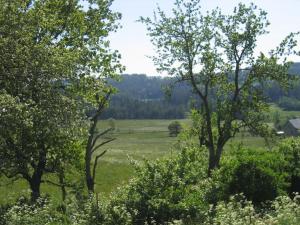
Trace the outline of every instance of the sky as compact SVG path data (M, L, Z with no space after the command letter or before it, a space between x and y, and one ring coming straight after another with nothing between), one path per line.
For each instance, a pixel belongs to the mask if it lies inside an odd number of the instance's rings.
M122 55L122 63L126 68L125 74L146 74L151 76L160 75L156 70L154 65L149 57L155 54L155 50L150 41L150 39L147 34L145 25L137 22L140 16L153 18L153 12L158 6L169 14L173 6L174 0L114 0L112 7L112 9L121 13L122 13L122 20L120 21L122 28L115 33L111 34L110 39L112 49L117 49ZM259 51L267 53L271 49L275 48L290 32L295 32L300 31L300 0L242 0L202 0L202 6L203 12L217 7L221 8L222 12L228 14L232 12L234 7L240 2L247 3L252 2L264 10L268 13L268 19L271 24L268 28L269 33L259 39L257 49ZM300 61L299 56L291 59L295 61Z

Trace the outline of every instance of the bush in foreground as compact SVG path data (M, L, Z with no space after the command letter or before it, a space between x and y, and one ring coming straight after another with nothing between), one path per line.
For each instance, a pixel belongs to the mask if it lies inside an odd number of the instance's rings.
M286 196L277 197L271 204L271 209L262 213L258 213L255 208L252 202L245 200L241 195L232 197L228 203L222 202L218 203L215 210L215 215L212 217L208 217L205 224L211 224L226 225L230 224L235 225L241 224L246 225L263 225L267 224L278 225L296 225L300 224L300 207L299 202L300 196L297 196L293 199Z
M264 149L241 148L233 150L230 155L223 159L222 164L220 169L214 173L213 177L211 193L208 197L210 198L210 203L216 204L218 201L227 200L233 195L241 193L244 193L246 199L252 201L255 205L259 205L266 202L266 201L273 200L278 196L285 193L287 182L286 184L287 175L284 170L285 161L282 156L276 151L271 151Z
M292 196L294 192L296 192L300 193L300 139L298 138L290 138L283 140L280 144L278 150L280 155L281 154L282 155L285 161L284 170L288 173L289 177L289 184L287 190L290 196Z
M147 162L142 166L137 166L135 178L126 186L113 195L107 209L107 214L110 215L111 224L121 224L120 217L125 216L124 220L130 221L130 224L160 224L177 219L182 219L187 220L191 218L199 217L203 216L208 206L204 201L204 194L199 186L205 185L205 179L207 171L206 167L205 149L201 149L194 147L184 149L177 155L169 159L159 160L151 163Z

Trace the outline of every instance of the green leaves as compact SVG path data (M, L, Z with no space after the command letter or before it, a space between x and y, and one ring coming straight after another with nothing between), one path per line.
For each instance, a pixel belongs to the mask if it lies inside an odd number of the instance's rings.
M108 35L119 27L118 20L121 14L113 12L110 8L112 1L108 0L71 1L59 0L31 0L26 1L16 0L8 1L0 0L0 88L5 91L0 93L1 108L0 121L1 133L0 131L1 172L10 177L20 175L30 183L33 178L41 180L44 173L48 172L55 173L61 168L69 164L69 168L78 162L82 156L83 138L87 132L87 125L85 112L88 104L97 105L112 88L107 86L104 79L110 77L115 78L124 69L120 62L119 52L111 50L107 39ZM87 8L82 7L83 2Z
M205 13L201 13L201 2L197 0L186 1L182 0L176 0L170 17L158 7L153 19L141 17L140 21L146 25L151 40L157 51L153 59L158 71L162 71L177 77L179 81L189 82L197 96L199 101L198 112L202 118L202 122L197 126L200 141L200 145L205 144L210 151L212 168L217 166L225 144L231 138L242 128L248 127L254 134L269 135L263 114L268 110L264 93L264 87L268 81L275 81L285 88L289 87L292 78L288 72L290 64L283 56L300 53L294 49L297 45L296 37L299 33L292 33L283 41L277 49L271 52L269 57L262 53L257 58L255 54L257 39L268 32L269 23L267 19L267 13L253 4L247 5L241 3L228 15L221 12L218 8Z

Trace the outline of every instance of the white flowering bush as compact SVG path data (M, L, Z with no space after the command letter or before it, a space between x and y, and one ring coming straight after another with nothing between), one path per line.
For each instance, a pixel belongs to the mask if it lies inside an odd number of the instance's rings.
M104 222L105 217L104 214L104 204L99 201L96 197L97 196L90 196L86 201L82 202L77 201L74 197L70 199L68 204L67 205L66 216L68 217L68 221L70 221L70 224L75 225L102 225Z
M69 199L64 211L61 210L50 201L44 199L40 199L34 204L29 204L24 201L20 201L7 210L4 216L3 225L100 225L104 224L104 206L93 196L92 196L84 201L78 201L74 198Z
M67 218L60 213L53 207L52 203L44 199L39 199L36 203L31 205L26 203L19 203L13 206L9 209L5 215L6 225L54 225L69 224Z
M262 211L257 212L253 205L251 201L247 201L244 197L240 195L232 196L229 202L219 202L213 211L207 218L205 224L228 225L228 224L235 225L296 225L300 224L300 214L299 195L292 199L287 196L282 196L278 197L273 201L270 209L266 209Z

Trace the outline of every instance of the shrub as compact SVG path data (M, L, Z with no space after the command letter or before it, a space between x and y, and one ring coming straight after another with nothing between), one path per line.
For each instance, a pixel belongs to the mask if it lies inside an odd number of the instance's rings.
M18 201L15 205L11 206L6 212L4 216L3 225L103 225L105 220L104 211L104 206L93 197L87 198L84 202L83 200L79 201L74 198L68 199L66 207L66 210L60 210L59 208L55 207L51 200L43 199L41 198L34 204L25 203L28 201L22 199Z
M8 211L11 207L11 205L7 204L3 205L0 205L0 225L6 225L6 220L5 216Z
M229 183L228 190L230 195L231 194L244 193L245 196L256 204L267 201L267 200L271 200L275 199L278 195L278 188L276 182L276 176L271 170L261 167L252 161L253 162L241 162L235 169L232 176L232 180Z
M110 118L106 121L108 121L109 128L111 128L113 130L117 129L116 128L116 122L114 118Z
M289 175L289 181L288 192L291 196L294 192L296 192L300 193L300 138L290 138L283 140L280 144L278 149L280 154L282 154L285 161L285 170Z
M182 128L181 124L177 121L174 121L170 123L168 127L170 137L171 136L176 136L174 137L179 136L177 135L181 132Z
M101 204L95 196L91 196L88 198L84 200L86 201L80 200L76 200L75 198L71 198L67 206L67 210L66 215L70 224L71 225L103 225L105 220L105 216L104 209L105 208L104 204Z
M263 149L257 149L241 148L231 152L232 156L223 159L221 168L213 174L213 187L210 196L210 202L215 203L221 200L228 200L230 196L235 194L244 193L245 197L256 205L258 205L269 200L273 200L279 195L285 193L286 185L286 179L287 175L283 170L284 161L281 155L276 151L271 151Z
M106 213L110 216L110 224L160 224L177 219L187 219L203 216L208 206L204 201L201 186L201 181L203 181L207 171L206 167L206 150L194 147L184 149L176 156L169 159L157 160L153 162L146 161L143 166L136 166L136 175L126 187L122 187L118 192L113 194Z
M43 224L48 225L52 225L69 224L66 219L62 214L55 210L52 204L45 199L39 199L36 203L32 205L25 203L18 203L13 206L7 211L5 215L6 225L39 225Z
M205 224L210 225L210 224L227 225L227 224L238 225L242 224L245 225L263 225L267 224L278 225L296 225L300 224L300 213L299 196L296 196L293 200L286 196L277 197L271 204L271 208L266 211L262 213L258 213L255 208L251 201L248 201L240 195L231 197L229 203L221 202L218 203L214 210L215 212L211 214L212 216L207 217Z

